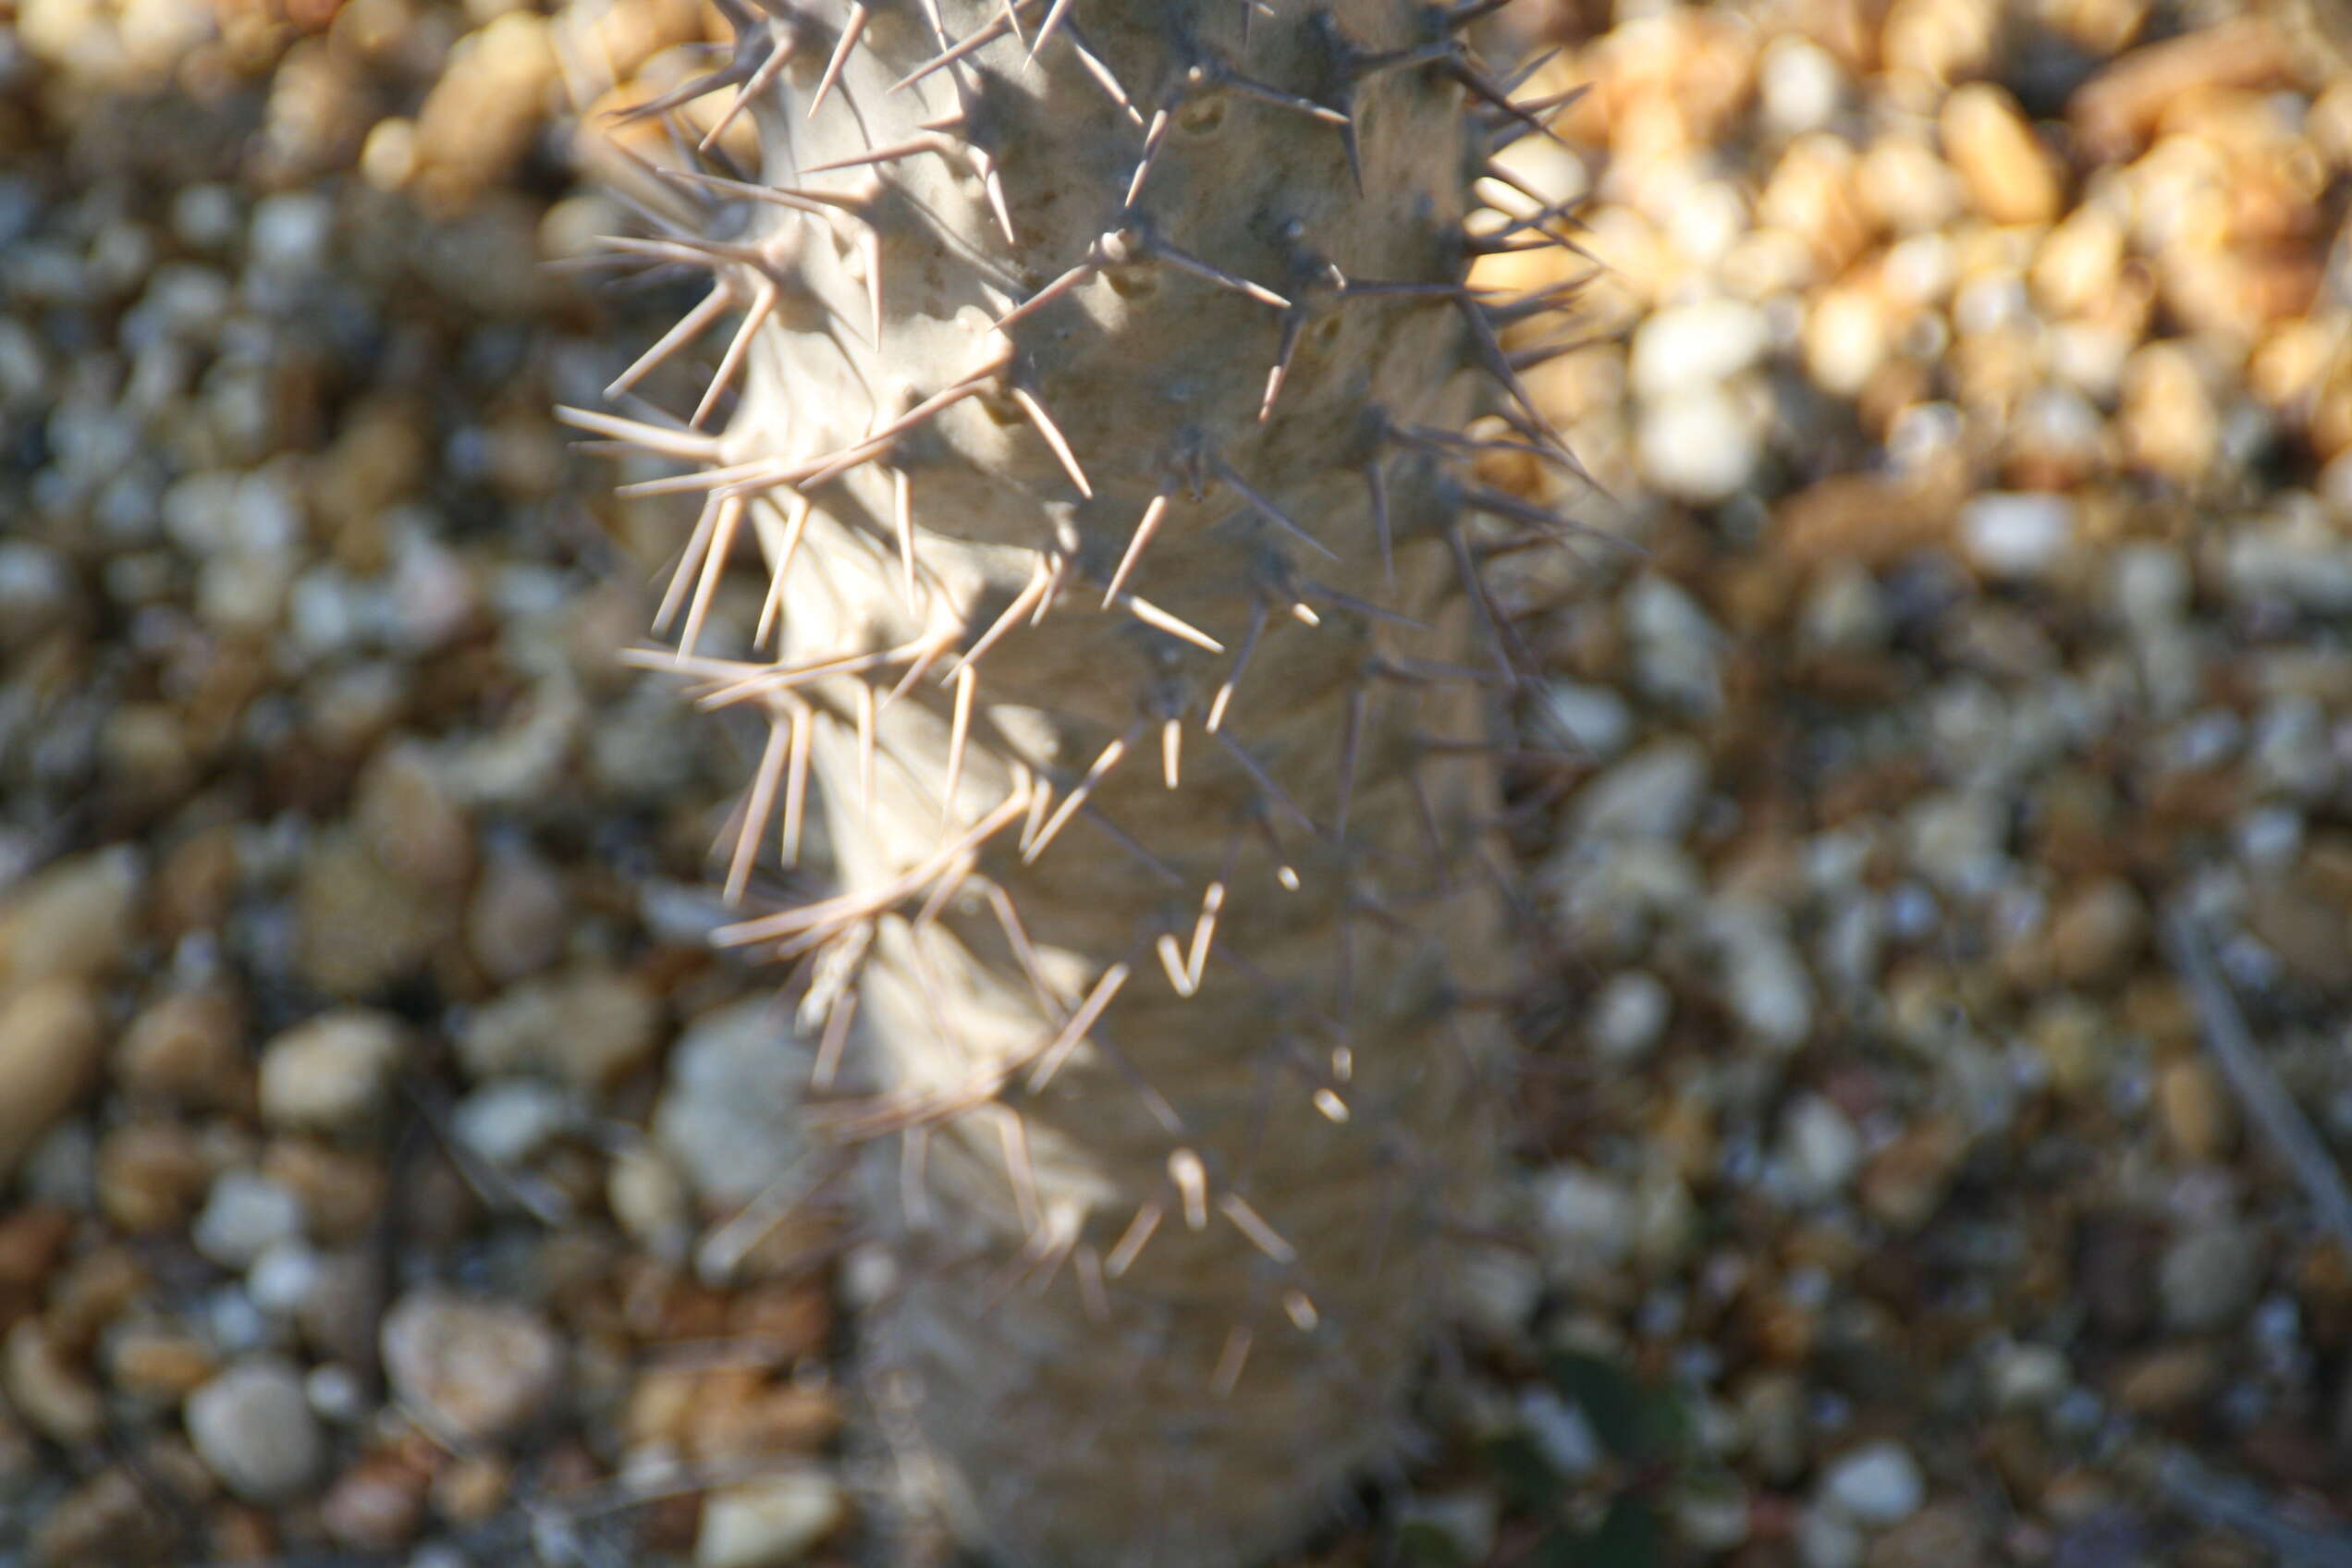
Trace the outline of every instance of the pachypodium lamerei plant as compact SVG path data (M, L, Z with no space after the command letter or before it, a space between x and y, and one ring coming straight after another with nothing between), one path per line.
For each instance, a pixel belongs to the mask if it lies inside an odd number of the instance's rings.
M1536 200L1476 219L1497 147L1540 127L1463 38L1500 0L1445 8L1408 0L725 0L737 37L728 64L647 109L712 102L756 125L760 168L668 174L704 203L697 222L630 245L709 272L711 293L628 377L708 332L724 349L702 405L674 424L566 410L571 423L690 465L637 488L704 497L668 608L685 613L671 667L770 725L727 876L737 898L764 855L793 859L810 810L827 814L839 887L817 902L745 916L728 937L813 962L820 1079L851 1061L827 1124L864 1147L864 1201L901 1272L859 1335L886 1424L959 1534L1008 1562L1093 1567L1245 1563L1315 1527L1349 1480L1395 1447L1408 1383L1445 1304L1449 1243L1490 1185L1510 1074L1496 1003L1512 974L1488 719L1517 661L1478 572L1487 557L1553 533L1555 519L1476 483L1471 460L1496 447L1566 461L1527 401L1498 334L1550 300L1489 299L1465 282L1478 253L1558 243L1562 213ZM724 561L754 537L771 577L753 658L718 659L694 645Z

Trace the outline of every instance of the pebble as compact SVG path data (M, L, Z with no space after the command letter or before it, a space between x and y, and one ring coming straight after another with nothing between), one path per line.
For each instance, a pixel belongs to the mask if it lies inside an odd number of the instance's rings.
M1537 1222L1546 1241L1549 1262L1559 1275L1569 1281L1604 1278L1622 1266L1635 1243L1638 1217L1632 1194L1595 1171L1564 1166L1537 1177L1533 1189Z
M2007 581L2027 581L2046 578L2064 557L2073 543L2076 525L2075 504L2064 496L2030 493L1988 493L1964 503L1957 520L1965 550L1969 562L1991 578Z
M273 1245L300 1238L304 1230L305 1217L300 1196L277 1182L248 1170L231 1169L215 1180L190 1232L196 1249L221 1267L242 1272Z
M525 1165L557 1139L580 1124L580 1109L567 1092L543 1082L526 1078L501 1078L484 1084L462 1099L451 1114L451 1133L465 1147L494 1167L509 1170Z
M1648 694L1672 708L1697 715L1710 715L1720 710L1722 695L1719 663L1724 638L1698 604L1684 588L1655 573L1644 573L1623 595L1620 606L1626 633L1633 643L1635 681Z
M1864 1537L1855 1525L1835 1510L1813 1506L1799 1511L1795 1528L1795 1546L1803 1568L1862 1568L1866 1546Z
M166 992L138 1013L125 1030L113 1056L112 1075L127 1096L181 1104L198 1109L236 1109L251 1102L251 1070L245 1054L245 1010L235 993L223 986L203 986Z
M1947 158L1961 177L1977 209L1994 223L2007 225L2044 225L2058 216L2063 194L2052 159L2034 135L2015 98L2002 88L1988 82L1972 82L1955 89L1943 102L1940 127Z
M37 1317L18 1318L0 1342L0 1383L15 1411L41 1433L62 1444L78 1445L94 1441L104 1429L105 1412L100 1390L80 1365L68 1356Z
M2041 1410L2054 1404L2072 1385L2072 1373L2064 1352L2053 1345L2013 1341L2003 1344L1991 1361L1989 1377L1991 1397L1998 1407L2010 1410Z
M1637 838L1679 840L1689 832L1704 802L1709 775L1704 749L1696 740L1677 736L1656 741L1617 762L1579 790L1567 820L1567 832L1582 839Z
M1645 1057L1662 1036L1672 1011L1672 995L1664 984L1652 974L1642 971L1626 971L1611 976L1596 997L1587 1014L1586 1035L1604 1060L1619 1065L1629 1064Z
M405 1051L406 1032L399 1020L387 1013L361 1008L342 1008L320 1014L273 1037L263 1049L259 1078L259 1106L267 1122L290 1130L345 1134L362 1129L383 1114Z
M317 1479L326 1457L326 1439L306 1399L301 1373L291 1364L277 1357L257 1356L239 1361L190 1395L185 1406L188 1435L206 1465L232 1493L249 1501L266 1505L282 1503L306 1493Z
M706 1013L683 1032L669 1055L666 1084L652 1124L656 1142L706 1205L724 1209L746 1203L794 1167L808 1145L799 1109L807 1085L812 1045L797 1038L791 1015L763 996Z
M1848 1451L1826 1463L1817 1490L1822 1503L1858 1524L1872 1526L1893 1525L1909 1517L1922 1506L1926 1494L1925 1481L1910 1452L1898 1442L1880 1439Z
M605 1089L645 1062L658 1043L662 1009L644 984L631 975L597 967L582 967L513 986L473 1014L457 1038L459 1054L468 1072L477 1078L532 1070L547 1072L586 1090Z
M836 1529L847 1516L847 1502L839 1483L826 1474L813 1470L790 1472L747 1485L716 1489L706 1498L694 1548L694 1568L781 1568L803 1561L816 1545Z
M23 987L45 979L89 979L114 969L125 959L134 934L133 912L145 882L141 861L133 847L122 845L62 860L10 891L6 907L0 909L0 987Z
M1800 1202L1818 1202L1835 1196L1850 1182L1860 1167L1864 1152L1861 1135L1849 1118L1834 1105L1818 1094L1797 1096L1782 1114L1779 1147L1792 1197Z
M2158 1292L2164 1322L2173 1331L2187 1334L2205 1333L2230 1326L2251 1306L2264 1286L2266 1244L2259 1230L2236 1221L2224 1220L2188 1231L2166 1248L2158 1270Z
M1716 950L1721 999L1733 1019L1755 1042L1778 1052L1795 1049L1809 1036L1814 1022L1814 993L1809 973L1777 916L1767 911L1721 904L1710 912L1706 924Z
M518 1306L426 1287L403 1295L386 1315L380 1332L381 1355L394 1395L432 1429L466 1443L490 1442L509 1436L539 1420L556 1395L566 1361L562 1342L541 1317Z
M44 976L0 1000L0 1180L4 1180L98 1081L104 1047L104 1027L97 998L87 983L68 973Z
M545 861L528 851L513 851L492 854L467 911L466 925L468 946L485 974L500 983L510 983L545 969L559 957L570 925L571 908L562 877Z
M2087 987L2109 985L2123 978L2142 953L2150 930L2145 904L2133 886L2119 878L2104 878L2076 890L2060 905L2050 925L2046 949L2052 975L2064 985Z
M1643 398L1670 401L1687 391L1724 382L1753 366L1769 349L1772 337L1762 311L1746 301L1719 297L1658 311L1646 318L1634 336L1630 364L1633 387Z
M1700 382L1679 386L1645 405L1639 415L1635 446L1642 472L1648 482L1670 496L1700 505L1723 501L1747 486L1761 459L1761 442L1756 424L1733 396L1719 384Z
M1533 717L1538 732L1557 741L1576 755L1604 762L1621 753L1637 729L1631 708L1620 694L1608 688L1554 680L1544 684Z

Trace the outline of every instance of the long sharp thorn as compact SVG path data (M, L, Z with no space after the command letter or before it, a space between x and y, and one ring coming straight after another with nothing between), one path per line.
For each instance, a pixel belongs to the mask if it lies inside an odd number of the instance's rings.
M1161 731L1162 769L1165 787L1171 791L1180 787L1182 727L1181 718L1170 717L1163 721Z
M1249 280L1225 271L1162 240L1155 239L1151 243L1149 253L1154 257L1223 288L1235 292L1279 310L1288 310L1292 303L1287 298Z
M1142 1205L1105 1260L1105 1271L1112 1279L1122 1278L1133 1266L1161 1223L1164 1216L1160 1204L1155 1198Z
M1196 989L1201 981L1226 892L1226 883L1222 878L1210 884L1206 891L1186 959L1186 972L1190 986Z
M1042 602L1050 580L1048 572L1040 570L1033 574L1031 581L974 644L962 656L957 667L957 673L975 666L978 660L1025 615Z
M1054 0L1028 52L1027 62L1034 65L1039 54L1059 28L1073 4L1073 0Z
M695 580L714 531L721 502L715 496L706 498L686 548L672 574L663 599L657 608L653 627L656 633L666 632L682 606L688 585Z
M780 616L787 577L813 510L813 503L804 496L796 494L790 498L786 532L770 581L753 643L754 649L766 643Z
M795 706L793 727L787 776L785 805L779 842L779 854L783 864L790 868L798 864L805 812L815 719L814 711L803 704Z
M709 327L732 304L730 290L722 285L714 288L605 389L606 398L618 398L655 367Z
M1217 1204L1219 1212L1260 1251L1278 1264L1290 1265L1297 1260L1296 1249L1283 1238L1239 1194L1229 1192L1219 1195Z
M1038 1092L1047 1086L1119 992L1131 974L1130 965L1122 962L1110 966L1036 1061L1026 1084L1029 1093Z
M1133 210L1140 200L1145 184L1166 136L1170 121L1170 112L1163 108L1156 111L1146 130L1143 150L1126 192L1123 205L1126 210Z
M746 505L741 497L729 497L720 500L715 523L681 633L679 652L681 656L691 656L700 635L713 594L731 551Z
M556 410L558 422L665 457L689 462L712 463L717 461L722 445L719 437L692 431L676 430L587 410L565 407Z
M984 191L1001 232L1009 245L1018 245L1011 217L1003 183L998 172L987 155L975 148L971 151L972 161L982 180Z
M912 610L915 602L915 556L910 476L904 469L892 472L893 505L893 534L900 559L900 574L902 601Z
M948 758L942 797L943 818L951 820L968 740L976 672L968 662L956 670Z
M1091 498L1094 491L1059 427L1037 398L1023 387L1013 386L1011 395L1028 416L1082 496Z
M1206 732L1214 735L1220 730L1235 689L1244 673L1267 619L1267 607L1261 603L1254 606L1252 619L1231 670L1215 692L1205 726Z
M796 53L796 40L789 39L771 49L769 55L746 80L739 86L727 109L704 134L697 144L697 152L708 155L734 122L787 67Z
M952 144L940 135L927 133L909 141L869 152L803 167L802 174L823 173L845 168L877 165L924 153L949 152Z
M893 83L889 91L894 93L903 91L939 70L953 65L1011 30L1010 15L1014 6L972 34L947 48L913 72ZM1020 0L1020 4L1027 4L1030 0Z
M1031 1157L1025 1126L1017 1111L998 1102L994 1106L1005 1168L1024 1231L1034 1235L1041 1222L1035 1168Z
M811 1072L811 1087L820 1093L829 1090L834 1083L843 1053L850 1027L857 1010L859 994L853 987L842 993L828 1011L818 1050Z
M747 802L744 822L739 833L724 888L723 900L729 907L740 905L756 856L758 841L770 820L789 749L791 721L780 717L772 717L767 739Z
M1268 498L1247 483L1228 464L1220 459L1213 460L1214 469L1219 478L1245 500L1263 517L1328 558L1339 560L1338 555L1305 531Z
M1108 610L1118 598L1144 551L1155 535L1170 504L1170 495L1164 490L1149 503L1109 583L1102 600L1102 607Z
M1219 78L1221 84L1246 96L1280 108L1294 112L1333 126L1346 126L1349 122L1349 116L1301 95L1290 93L1248 78L1226 72Z
M1344 845L1353 797L1356 785L1363 741L1366 702L1366 691L1360 686L1350 692L1346 711L1341 760L1334 817L1334 837Z
M864 0L854 0L810 103L808 117L813 118L839 80L849 57L865 29L871 11Z
M1267 422L1281 389L1305 325L1305 312L1294 308L1284 314L1276 358L1268 376L1257 418L1260 423Z
M1108 743L1080 781L1062 801L1022 852L1023 864L1033 864L1087 800L1099 782L1121 760L1134 739L1133 729Z
M1089 280L1098 269L1096 255L1091 255L1058 276L995 323L996 330L1002 331Z
M1312 818L1252 754L1228 736L1219 732L1218 739L1270 802L1296 820L1310 834L1320 836L1320 830Z
M1376 457L1365 464L1364 472L1384 577L1392 589L1396 582L1393 555L1393 543L1389 497L1383 466Z
M1115 602L1137 619L1160 631L1210 653L1221 653L1224 645L1207 632L1151 602L1129 592L1121 595Z
M1171 934L1162 933L1157 937L1155 949L1171 987L1180 998L1189 998L1196 993L1184 968L1182 946Z
M780 295L778 286L771 280L761 279L753 301L697 406L690 423L697 428L708 418L716 404L738 373L758 331Z
M1082 65L1104 90L1116 106L1120 107L1137 126L1145 123L1142 114L1122 84L1093 48L1073 20L1062 25Z

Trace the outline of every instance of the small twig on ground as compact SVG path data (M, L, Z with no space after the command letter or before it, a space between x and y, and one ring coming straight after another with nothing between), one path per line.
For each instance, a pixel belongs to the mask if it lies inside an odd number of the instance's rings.
M2320 1223L2347 1248L2352 1248L2352 1193L2332 1155L2294 1102L2256 1045L2196 921L2186 910L2175 907L2166 915L2163 932L2169 955L2195 1001L2206 1040L2238 1101L2303 1189Z

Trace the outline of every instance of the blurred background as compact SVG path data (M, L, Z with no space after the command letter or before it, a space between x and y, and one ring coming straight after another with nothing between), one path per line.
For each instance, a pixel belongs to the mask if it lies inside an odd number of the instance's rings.
M1317 1547L1316 1564L1957 1568L2352 1563L2352 80L2337 10L2113 0L1765 0L1717 6L1520 0L1512 24L1554 55L1525 92L1589 91L1502 163L1537 198L1582 197L1586 251L1488 257L1477 281L1513 290L1587 278L1572 309L1513 328L1528 380L1600 487L1500 464L1491 476L1639 546L1509 559L1501 582L1546 680L1525 698L1511 821L1543 925L1512 1236L1475 1249L1466 1320L1427 1398L1425 1452ZM697 298L692 284L583 265L632 215L580 177L665 132L609 117L706 69L724 21L686 0L544 11L522 0L0 0L0 1564L770 1565L854 1561L873 1474L844 1429L840 1309L868 1277L809 1180L793 1109L808 1072L769 974L710 956L712 843L758 746L613 657L646 632L679 516L608 498L626 468L570 453L550 406L586 405ZM759 582L723 588L705 640L747 642Z

